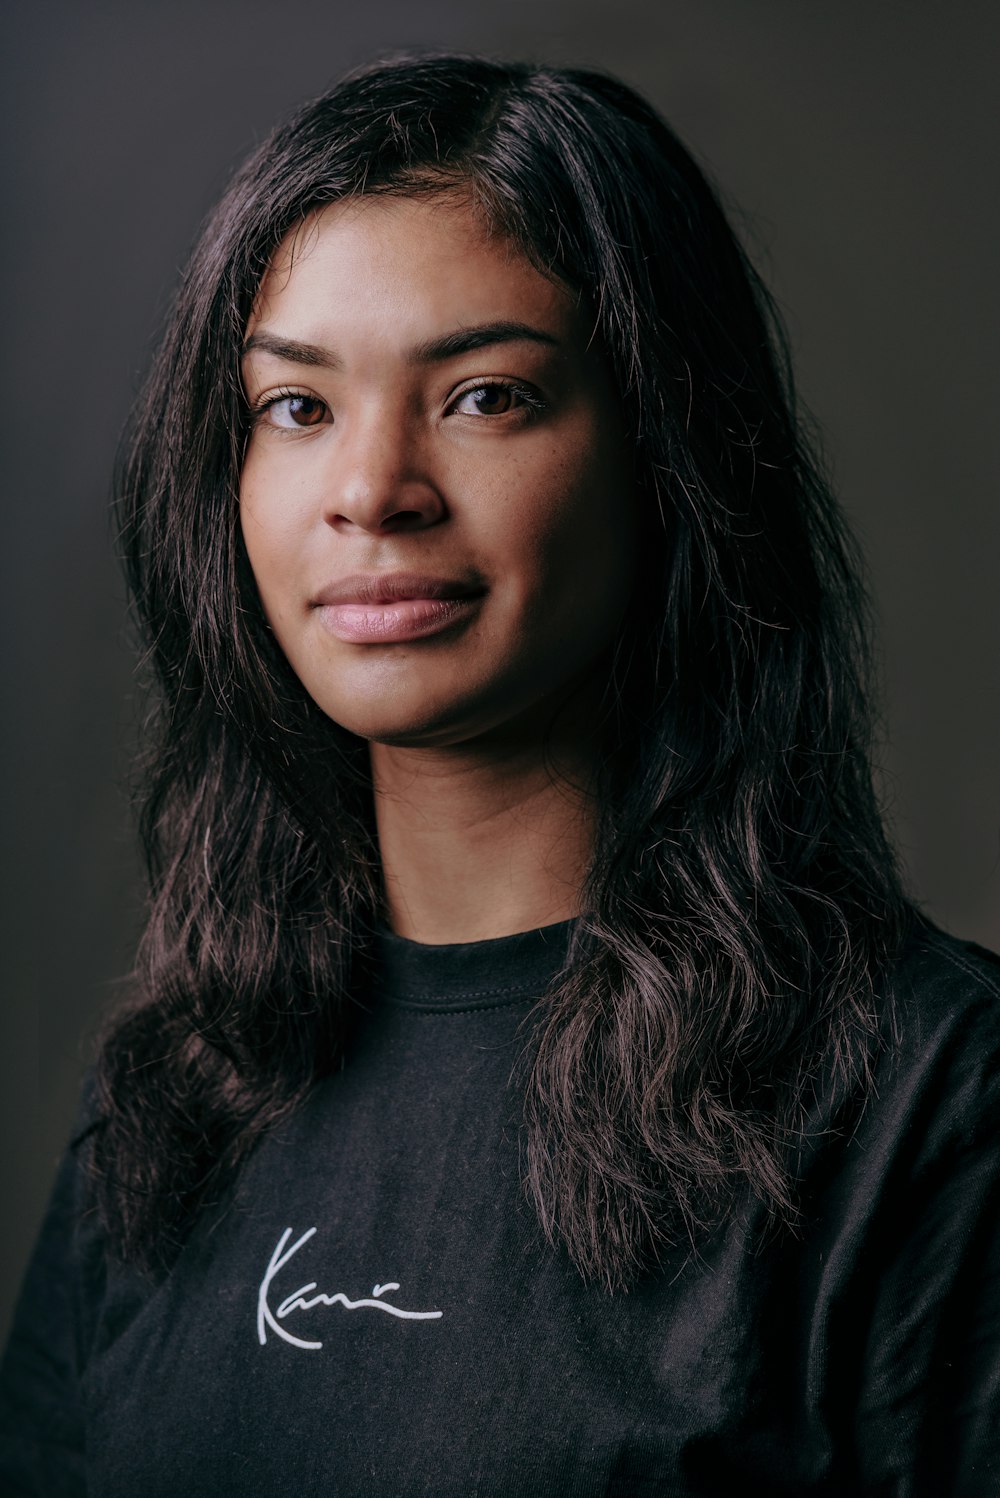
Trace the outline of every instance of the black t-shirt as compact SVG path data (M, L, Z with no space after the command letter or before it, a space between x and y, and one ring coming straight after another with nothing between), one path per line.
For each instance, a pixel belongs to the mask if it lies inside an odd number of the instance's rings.
M387 936L369 1013L348 1063L251 1156L228 1212L199 1226L170 1274L155 1284L108 1261L93 1215L82 1214L84 1141L69 1151L25 1285L3 1371L2 1492L153 1498L244 1495L471 1498L625 1495L848 1495L852 1498L987 1498L1000 1490L1000 960L921 926L894 974L901 1041L879 1061L878 1089L861 1116L848 1105L804 1161L798 1230L769 1237L754 1210L703 1246L700 1258L675 1257L625 1296L584 1284L565 1257L545 1247L519 1182L519 1096L510 1083L532 1005L563 958L566 924L490 942L432 948Z

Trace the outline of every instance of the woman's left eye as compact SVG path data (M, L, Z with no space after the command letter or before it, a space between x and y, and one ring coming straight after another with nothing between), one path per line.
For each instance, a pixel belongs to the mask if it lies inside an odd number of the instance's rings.
M320 425L327 417L328 408L324 402L313 396L291 393L269 401L257 412L257 419L284 430L301 430Z
M451 410L459 414L489 417L505 415L521 407L540 409L542 402L529 391L521 386L495 381L489 381L468 389L457 398Z

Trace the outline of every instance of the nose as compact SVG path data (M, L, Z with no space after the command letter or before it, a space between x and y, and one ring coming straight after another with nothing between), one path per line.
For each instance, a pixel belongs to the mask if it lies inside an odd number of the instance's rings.
M334 469L326 503L326 522L339 531L360 530L373 533L385 533L405 529L421 529L436 523L447 513L443 496L431 473L425 446L404 412L391 413L382 405L351 422L335 446Z

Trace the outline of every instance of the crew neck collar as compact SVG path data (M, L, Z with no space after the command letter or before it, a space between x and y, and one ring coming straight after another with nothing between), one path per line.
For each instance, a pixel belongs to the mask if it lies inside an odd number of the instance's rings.
M404 938L384 928L377 933L375 955L377 964L376 991L389 1002L426 1009L488 1008L541 996L564 962L576 919L572 919L539 928L488 940L449 944L426 944Z

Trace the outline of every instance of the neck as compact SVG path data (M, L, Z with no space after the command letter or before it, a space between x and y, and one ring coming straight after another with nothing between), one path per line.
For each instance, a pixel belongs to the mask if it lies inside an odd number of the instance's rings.
M581 893L593 853L597 803L592 791L595 763L575 745L469 744L444 748L371 745L371 759L378 834L389 923L397 934L424 943L443 944L496 938L567 919L580 913Z

